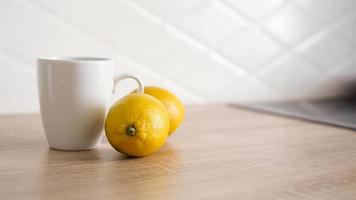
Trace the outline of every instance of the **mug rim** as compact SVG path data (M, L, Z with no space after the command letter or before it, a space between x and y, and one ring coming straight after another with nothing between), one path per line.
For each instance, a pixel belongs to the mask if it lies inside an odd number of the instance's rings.
M112 61L112 58L103 57L99 57L83 56L58 56L52 56L50 57L38 57L37 60L40 61L49 61L47 62L53 61L51 62L56 61L73 62L95 62Z

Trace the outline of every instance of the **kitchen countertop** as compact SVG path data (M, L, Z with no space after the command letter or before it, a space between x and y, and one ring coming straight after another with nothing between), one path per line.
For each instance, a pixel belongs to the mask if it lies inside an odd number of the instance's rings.
M47 147L39 114L0 116L0 199L161 199L356 199L356 132L350 130L248 111L231 105L206 105L204 106L188 106L184 124L174 135L169 138L166 145L157 153L147 157L138 159L128 158L116 152L106 143L96 150L87 151L69 152L52 150Z

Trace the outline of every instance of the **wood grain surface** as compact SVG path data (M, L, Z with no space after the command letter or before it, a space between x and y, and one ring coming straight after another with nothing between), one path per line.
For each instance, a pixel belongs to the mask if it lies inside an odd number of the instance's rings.
M6 200L17 199L324 199L356 199L356 132L348 130L247 111L228 105L187 106L187 115L184 124L167 142L163 149L151 156L138 159L128 158L116 152L106 143L96 150L72 152L52 150L48 148L38 114L5 116L0 117L0 199Z

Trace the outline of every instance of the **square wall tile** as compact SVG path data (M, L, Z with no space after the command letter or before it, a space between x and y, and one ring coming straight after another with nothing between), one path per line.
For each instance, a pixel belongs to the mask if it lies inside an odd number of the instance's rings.
M316 79L318 79L319 74L310 63L298 57L292 55L281 59L278 63L272 64L269 68L262 72L256 77L271 88L275 89L284 93L290 96L300 95L309 87L314 84Z
M221 1L226 1L227 3L235 8L241 12L245 15L251 18L258 18L271 12L280 6L286 1L284 0L223 0Z
M206 6L196 9L184 16L178 24L179 26L191 34L195 37L211 46L215 46L216 45L235 30L246 24L245 20L241 17L235 14L231 14L228 10L219 4L215 3L211 3Z
M346 59L353 55L355 55L356 49L355 45L341 38L334 34L329 34L324 36L318 40L313 43L309 44L300 49L301 53L307 58L314 63L317 64L316 68L320 69L320 71L324 71L330 69L338 63L342 62Z
M282 49L275 41L257 29L252 28L248 28L236 33L222 43L219 49L223 54L230 58L237 63L241 65L251 72L257 69L267 62L275 58L279 54L281 53Z
M288 44L294 45L300 42L305 39L313 33L317 31L321 28L324 23L319 17L306 12L293 5L291 5L280 10L269 17L263 21L263 25L266 29L268 31L279 38L284 42Z

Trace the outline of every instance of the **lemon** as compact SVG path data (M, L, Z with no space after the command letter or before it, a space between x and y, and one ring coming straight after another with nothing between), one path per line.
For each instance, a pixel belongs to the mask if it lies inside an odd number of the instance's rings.
M148 155L153 153L160 149L165 142L168 135L169 127L169 116L167 111L161 102L153 97L145 94L131 94L124 97L113 105L109 111L105 123L105 130L107 138L111 145L118 151L129 156L139 157Z
M163 103L169 114L170 122L170 126L169 135L170 135L179 127L182 122L184 118L185 112L184 106L177 96L176 96L168 90L158 87L150 86L146 86L148 87L144 87L144 93L152 96L156 98L161 102Z

